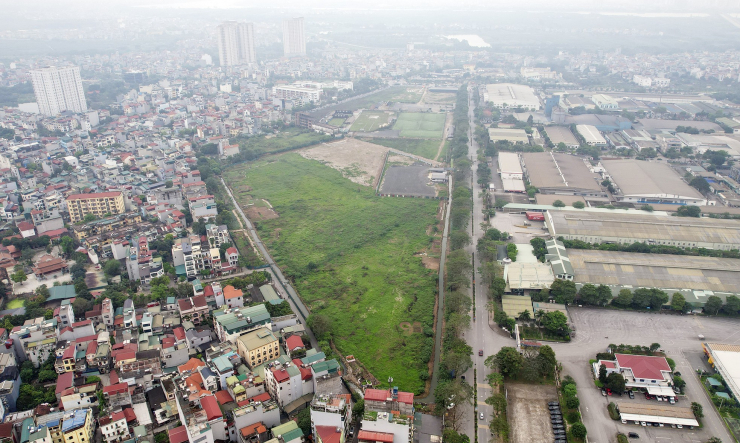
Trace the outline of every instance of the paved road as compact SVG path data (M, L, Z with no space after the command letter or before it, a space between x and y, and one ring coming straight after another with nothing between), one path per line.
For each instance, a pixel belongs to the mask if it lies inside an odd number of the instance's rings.
M504 346L514 346L514 341L501 331L492 329L488 326L487 295L488 288L483 284L478 271L481 265L478 254L474 254L474 268L473 274L474 284L469 293L473 299L476 314L475 319L465 334L468 343L473 349L473 357L474 367L467 371L465 377L470 383L474 381L478 384L477 397L472 406L467 406L461 431L467 435L473 440L476 431L480 443L487 443L492 440L488 427L493 411L492 407L484 403L485 399L491 395L490 389L486 382L486 376L489 372L483 363L486 357L496 353ZM471 243L466 249L472 256L475 252L475 246L479 238L484 234L484 228L480 226L484 223L483 208L483 199L480 193L481 189L477 183L478 147L473 135L475 126L473 101L469 98L469 115L470 127L468 135L469 139L469 147L468 156L472 163L472 177L471 182L473 198L472 218L470 227ZM484 419L478 421L478 429L474 430L474 415L483 413ZM473 380L475 368L478 372L477 380ZM484 350L484 356L478 356L478 350ZM469 88L469 96L473 90Z
M288 295L287 299L292 309L297 315L304 325L312 345L315 349L319 349L317 341L312 332L308 327L307 320L309 312L301 300L297 293L290 284L274 261L269 252L259 237L251 222L247 217L234 197L231 190L221 177L222 183L233 203L236 209L243 219L248 233L264 258L269 265L276 282Z

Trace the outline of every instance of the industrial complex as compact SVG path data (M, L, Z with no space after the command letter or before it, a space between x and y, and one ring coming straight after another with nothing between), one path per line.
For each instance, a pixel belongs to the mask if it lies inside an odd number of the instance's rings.
M527 109L538 110L542 107L539 99L531 87L525 85L521 85L508 83L498 83L496 84L490 84L486 85L483 99L487 102L491 102L496 108L503 109L522 107Z
M603 284L611 287L613 294L617 294L620 289L657 288L669 294L679 292L683 294L687 301L696 307L702 307L709 296L717 296L724 300L728 295L737 295L740 290L740 260L736 259L696 256L660 254L653 254L592 250L568 249L568 256L577 284Z
M549 153L522 153L526 177L533 186L537 187L540 193L547 194L576 195L607 199L607 194L599 184L600 175L591 172L583 158L566 154L548 152Z
M637 242L658 245L666 245L684 248L701 248L727 250L740 248L740 221L708 218L685 218L632 211L619 212L606 210L596 211L560 210L551 210L546 213L545 222L550 234L554 238L562 237L567 240L579 240L591 243L607 243L630 244Z
M606 176L614 185L617 191L614 195L615 201L629 203L664 203L686 205L707 205L707 200L697 190L690 186L668 165L660 162L651 162L629 159L623 160L605 160L601 162L606 171Z

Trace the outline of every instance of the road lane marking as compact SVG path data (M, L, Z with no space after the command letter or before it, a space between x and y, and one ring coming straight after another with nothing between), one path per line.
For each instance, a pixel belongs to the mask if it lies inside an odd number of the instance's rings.
M480 429L489 429L489 427L490 426L486 425L479 424L478 427Z
M479 401L477 403L478 405L487 406L487 403Z
M489 385L478 383L477 384L478 389L492 389Z

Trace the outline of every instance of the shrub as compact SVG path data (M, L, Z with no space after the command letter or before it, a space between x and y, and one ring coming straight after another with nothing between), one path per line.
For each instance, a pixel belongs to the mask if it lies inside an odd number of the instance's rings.
M584 439L587 434L587 430L585 426L583 423L578 422L580 423L575 423L571 428L571 434L576 438L580 439Z
M618 439L618 443L629 443L629 441L626 435L622 434L618 434L617 437Z
M576 397L568 397L566 400L566 406L570 409L576 409L579 407L580 403L579 399Z
M580 421L580 413L577 411L569 411L565 416L567 422L571 424L576 423Z
M610 417L614 420L619 420L620 416L617 410L615 403L611 402L608 406L608 409Z

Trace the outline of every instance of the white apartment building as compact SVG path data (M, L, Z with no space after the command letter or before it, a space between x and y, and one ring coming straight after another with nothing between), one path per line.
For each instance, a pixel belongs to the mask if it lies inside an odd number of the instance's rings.
M323 91L319 89L297 85L292 85L275 86L272 91L274 98L294 100L302 104L311 102L314 103L319 103L321 95Z
M304 18L298 18L283 20L283 34L284 56L306 56L306 42L304 26Z
M41 115L54 116L65 110L81 113L87 111L87 105L81 79L79 67L66 67L62 68L49 67L30 71L35 96Z
M235 21L226 21L217 27L217 35L220 66L232 66L256 62L256 55L254 39L254 28L252 23L239 23Z

